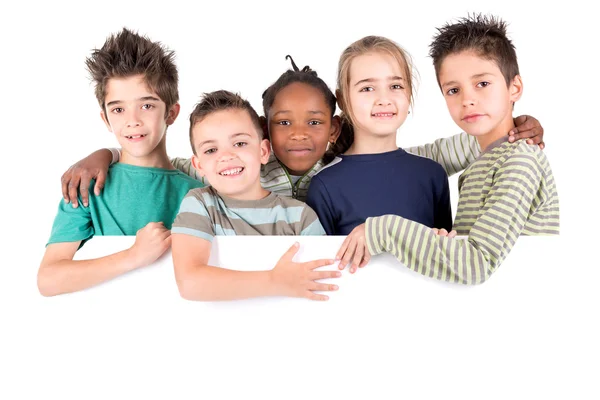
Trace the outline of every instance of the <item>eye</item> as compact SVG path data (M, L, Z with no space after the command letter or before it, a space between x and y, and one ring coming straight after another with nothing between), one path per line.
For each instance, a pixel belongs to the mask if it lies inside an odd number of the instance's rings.
M446 93L446 95L450 96L455 94L458 93L458 89L456 88L453 88L449 89Z
M291 122L287 120L284 120L276 122L277 125L282 125L287 126L291 125Z
M311 122L310 120L308 124L313 126L317 126L322 124L322 122L321 121L313 120Z
M117 113L121 113L125 110L123 108L117 107L113 109L110 111L113 113L119 114Z
M360 88L360 92L369 92L374 90L374 88L372 87L365 87L361 89Z
M399 84L395 84L391 86L392 89L401 90L405 88Z
M209 155L214 153L218 150L215 148L212 148L205 150L204 153L205 154Z
M486 87L490 85L490 83L486 81L482 81L477 84L477 87L484 88L482 87Z
M248 143L246 142L237 142L233 145L236 147L243 147L247 146Z
M155 107L153 104L144 104L142 107L142 109L149 110Z

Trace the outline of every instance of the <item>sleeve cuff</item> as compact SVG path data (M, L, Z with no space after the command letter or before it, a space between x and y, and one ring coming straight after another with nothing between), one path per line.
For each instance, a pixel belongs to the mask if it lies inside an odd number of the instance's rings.
M111 165L115 164L115 163L119 162L120 158L120 149L116 148L111 148L107 149L112 153L112 158Z

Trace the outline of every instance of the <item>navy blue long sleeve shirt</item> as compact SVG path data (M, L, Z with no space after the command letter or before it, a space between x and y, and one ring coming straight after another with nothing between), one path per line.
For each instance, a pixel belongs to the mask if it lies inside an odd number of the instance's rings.
M448 177L442 166L430 159L410 154L401 149L378 154L342 155L312 178L307 195L307 204L314 209L328 235L347 235L357 226L365 222L366 218L389 214L398 215L433 228L444 228L450 231L452 226L452 219Z

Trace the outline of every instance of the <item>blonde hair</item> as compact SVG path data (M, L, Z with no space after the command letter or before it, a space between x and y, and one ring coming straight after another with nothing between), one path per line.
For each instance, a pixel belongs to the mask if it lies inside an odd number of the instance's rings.
M413 66L411 57L402 47L393 41L384 37L378 36L367 36L353 43L345 49L340 58L338 65L338 70L337 89L341 94L341 107L343 111L349 118L350 122L354 122L353 114L348 100L350 92L350 69L352 62L356 57L369 53L378 52L390 55L399 63L404 78L411 108L413 104L413 83L416 79L413 75Z
M416 71L413 66L411 57L403 48L393 41L384 37L378 36L367 36L353 43L346 48L341 55L338 65L337 82L337 89L336 93L339 107L342 111L340 116L342 120L342 131L337 141L330 149L324 160L326 163L331 160L336 156L347 151L354 141L354 131L353 127L356 123L355 117L349 101L350 89L350 69L352 62L356 57L369 53L378 52L392 56L397 61L400 66L408 95L410 106L412 107L414 100L414 83L416 83Z

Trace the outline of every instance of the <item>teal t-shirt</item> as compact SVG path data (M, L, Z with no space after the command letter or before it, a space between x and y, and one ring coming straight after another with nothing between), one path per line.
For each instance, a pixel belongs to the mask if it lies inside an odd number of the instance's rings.
M68 242L85 241L96 235L136 235L137 231L150 222L162 222L170 230L178 211L181 201L191 189L203 187L202 183L176 170L135 166L117 163L109 167L108 178L100 195L96 196L93 189L95 182L90 185L89 194L89 206L73 208L71 204L66 204L61 200L48 243ZM81 196L78 201L81 205Z

